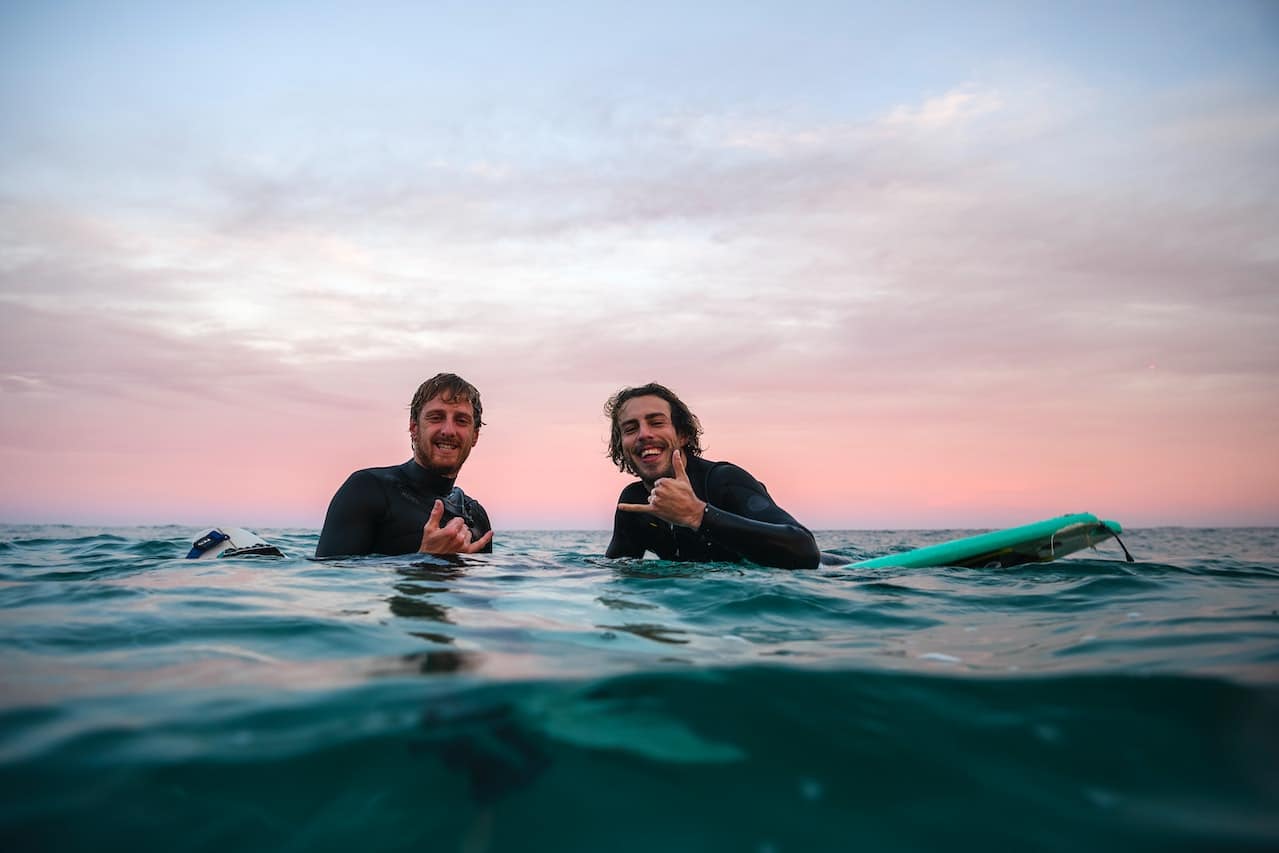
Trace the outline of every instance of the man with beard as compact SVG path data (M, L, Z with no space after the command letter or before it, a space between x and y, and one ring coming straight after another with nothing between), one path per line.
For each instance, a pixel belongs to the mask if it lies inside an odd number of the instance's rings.
M492 552L491 522L482 506L453 484L476 441L483 420L480 394L474 386L454 374L441 373L421 384L410 403L409 431L414 458L400 465L359 470L349 476L330 502L316 552L316 558L372 554L393 555L413 553L444 554Z
M641 477L622 490L615 515L612 538L606 550L606 557L641 557L647 550L666 560L751 562L784 569L817 568L821 557L813 535L773 501L762 484L742 468L727 462L712 462L702 458L699 437L702 431L699 420L671 390L655 382L636 388L624 388L610 398L604 410L611 420L610 456L619 469Z

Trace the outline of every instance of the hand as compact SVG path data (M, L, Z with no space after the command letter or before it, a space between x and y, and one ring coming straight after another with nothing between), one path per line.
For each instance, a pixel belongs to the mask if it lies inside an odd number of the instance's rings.
M653 514L665 521L695 530L700 527L707 504L696 496L689 480L682 450L675 450L672 458L675 476L671 478L660 478L653 484L647 504L618 504L618 510Z
M443 502L437 499L428 520L424 526L419 553L435 554L476 553L482 551L493 539L493 531L488 531L479 540L472 541L472 534L461 517L455 517L444 525L440 524L444 510Z

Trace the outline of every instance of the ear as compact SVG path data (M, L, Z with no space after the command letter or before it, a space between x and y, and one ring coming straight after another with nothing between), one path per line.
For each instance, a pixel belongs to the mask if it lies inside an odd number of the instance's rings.
M409 424L409 433L413 439L417 439L419 427L418 426L417 421L410 417Z

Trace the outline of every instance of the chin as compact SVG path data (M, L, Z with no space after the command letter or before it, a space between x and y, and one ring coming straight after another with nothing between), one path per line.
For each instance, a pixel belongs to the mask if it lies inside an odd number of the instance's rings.
M651 473L639 465L633 467L636 474L645 482L650 484L661 478L669 478L674 476L674 472L673 467L664 471L660 470Z

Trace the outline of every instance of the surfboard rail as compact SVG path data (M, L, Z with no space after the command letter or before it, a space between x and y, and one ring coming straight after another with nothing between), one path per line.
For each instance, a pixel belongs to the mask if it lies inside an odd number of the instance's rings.
M981 534L852 563L850 567L871 568L892 566L910 568L949 566L980 568L985 567L1009 567L1031 563L1048 562L1095 545L1122 534L1122 526L1116 521L1102 520L1090 513L1073 513L1011 528Z

